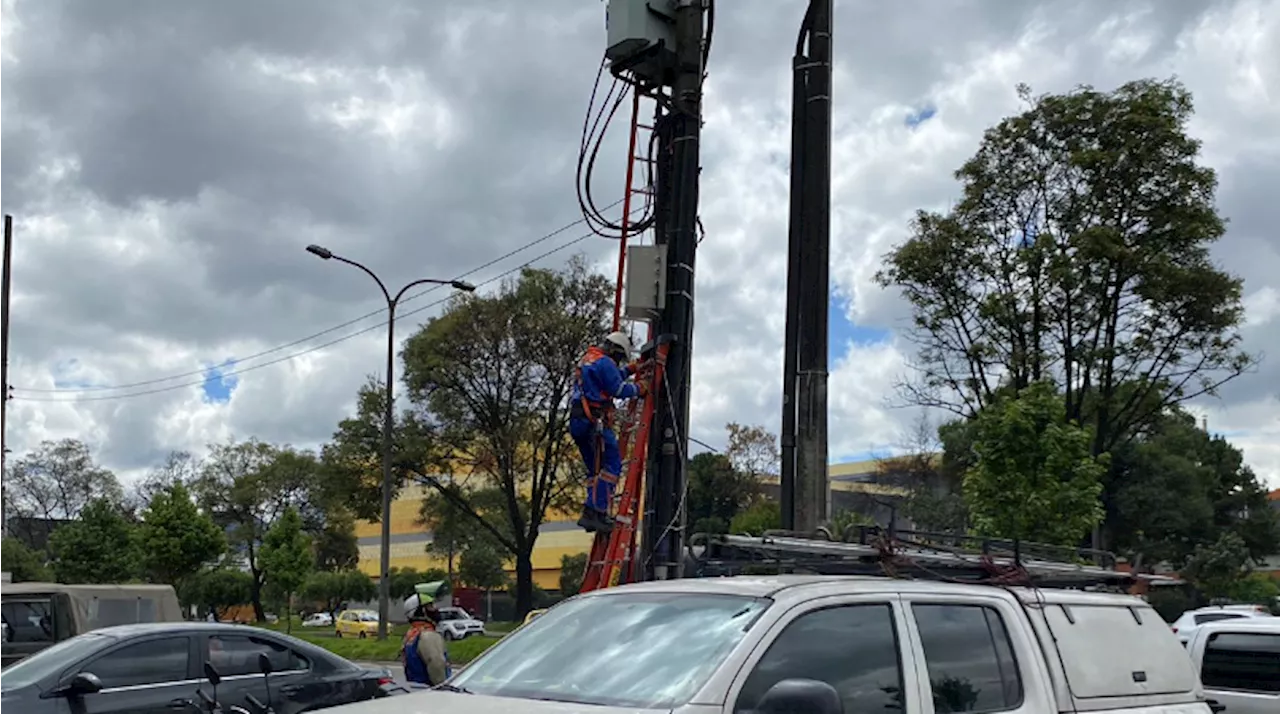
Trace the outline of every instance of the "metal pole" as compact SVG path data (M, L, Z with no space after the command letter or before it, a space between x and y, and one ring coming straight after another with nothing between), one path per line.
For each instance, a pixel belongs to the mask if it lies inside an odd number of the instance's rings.
M7 403L9 399L9 385L8 378L12 260L12 215L5 214L4 219L3 267L0 276L0 477L3 477L7 451ZM0 532L7 536L7 509L0 503ZM0 484L0 492L4 486Z
M701 0L678 0L676 8L676 40L677 70L673 84L671 113L667 117L673 127L671 148L673 167L670 198L670 221L666 224L667 266L667 299L657 334L675 334L667 359L665 386L658 396L656 422L657 480L653 487L656 497L651 513L646 505L645 579L670 579L682 577L682 550L686 513L684 496L687 461L694 294L694 272L697 238L701 112L701 88L703 72L704 7Z
M801 260L806 267L800 289L798 314L802 318L799 334L797 393L797 435L794 516L793 529L811 531L828 519L828 422L827 407L830 231L831 153L831 37L833 0L812 0L807 69L806 106L804 114L803 214L801 218Z
M813 10L811 6L802 22L793 59L793 94L790 181L790 207L788 241L788 255L781 429L780 506L783 529L795 529L797 395L798 344L803 316L799 313L800 287L804 280L801 256L801 240L804 210L804 196L803 189L807 86L807 58L804 54L804 43L808 33Z
M382 488L379 599L379 611L378 640L386 640L388 633L390 602L390 546L393 481L392 466L392 443L394 396L394 327L397 299L387 299L388 315L385 398L381 456L383 477Z

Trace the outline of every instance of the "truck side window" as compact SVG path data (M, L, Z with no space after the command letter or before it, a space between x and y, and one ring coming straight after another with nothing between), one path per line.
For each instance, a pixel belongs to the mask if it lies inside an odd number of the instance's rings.
M898 644L892 611L886 603L833 607L804 614L787 625L767 650L747 679L733 710L743 714L753 711L762 695L777 682L792 678L816 679L830 684L841 694L845 712L852 714L863 712L903 711L902 677Z
M1280 635L1261 633L1219 633L1211 635L1206 645L1201 668L1201 680L1205 688L1261 692L1280 692Z
M912 604L912 610L920 635L936 714L972 712L978 713L1008 711L1023 703L1023 687L1009 637L999 613L990 607L968 605L930 604Z
M5 599L2 605L3 620L6 626L5 631L6 641L16 643L51 643L56 641L51 603L48 598L27 600Z

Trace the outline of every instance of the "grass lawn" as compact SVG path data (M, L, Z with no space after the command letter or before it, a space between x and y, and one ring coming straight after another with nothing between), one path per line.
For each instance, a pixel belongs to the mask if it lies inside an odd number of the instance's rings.
M291 635L317 645L351 661L386 662L396 661L402 639L408 628L407 624L393 624L385 641L378 641L374 636L364 639L335 637L333 628L310 627L304 628L295 620ZM447 643L450 661L455 664L466 664L477 657L501 638L499 637L473 636L466 639ZM505 633L515 628L516 623L488 623L485 629L497 633ZM265 624L260 626L280 632L285 632L285 623Z

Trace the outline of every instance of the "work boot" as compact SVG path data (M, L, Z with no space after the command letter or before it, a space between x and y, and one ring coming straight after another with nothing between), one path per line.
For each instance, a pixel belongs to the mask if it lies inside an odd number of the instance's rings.
M598 532L605 533L611 532L613 525L613 519L606 514L590 507L584 507L580 518L576 524L588 532L594 533Z

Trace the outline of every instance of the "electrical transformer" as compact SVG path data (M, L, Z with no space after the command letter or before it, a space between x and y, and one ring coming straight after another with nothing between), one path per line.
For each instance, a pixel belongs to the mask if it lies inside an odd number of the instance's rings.
M629 70L644 82L660 85L670 84L670 74L675 62L675 12L672 0L606 0L606 57L614 74Z

